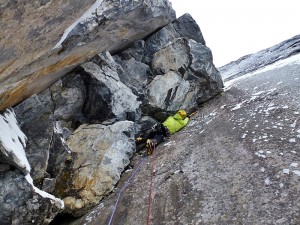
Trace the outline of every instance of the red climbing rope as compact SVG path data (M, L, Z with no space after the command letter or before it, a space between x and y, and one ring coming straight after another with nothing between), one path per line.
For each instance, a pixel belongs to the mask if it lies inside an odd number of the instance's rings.
M148 213L147 221L147 225L150 225L151 208L152 202L152 193L153 185L154 169L154 164L156 152L155 151L155 145L154 145L152 153L153 153L152 159L151 178L150 184L149 197Z

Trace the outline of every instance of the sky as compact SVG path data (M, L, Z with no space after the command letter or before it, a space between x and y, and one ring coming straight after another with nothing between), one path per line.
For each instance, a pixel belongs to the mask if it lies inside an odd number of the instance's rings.
M300 0L170 0L178 18L185 13L189 13L199 25L207 45L212 51L214 64L218 67L222 66L245 55L253 53L272 46L292 37L296 35L300 34Z

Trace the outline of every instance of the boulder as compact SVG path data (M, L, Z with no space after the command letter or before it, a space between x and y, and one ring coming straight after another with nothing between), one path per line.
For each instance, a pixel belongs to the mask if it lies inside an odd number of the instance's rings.
M85 122L85 118L82 112L85 100L86 95L86 91L84 82L80 75L75 73L72 73L67 75L62 79L53 84L50 89L52 97L50 101L53 101L54 107L53 112L54 110L54 116L56 120L62 120L66 122L69 122L73 125L70 128L77 125L74 124L80 123L80 124Z
M153 54L158 51L166 45L173 41L174 39L182 37L195 40L195 41L205 45L205 42L201 31L198 25L194 20L189 14L184 14L176 20L169 24L152 35L146 39L145 43L144 62L150 65L153 58Z
M191 39L182 38L178 38L171 43L154 54L152 65L152 70L157 74L162 74L155 77L148 87L148 96L150 108L157 109L161 111L174 111L180 108L183 108L189 110L196 107L201 103L206 101L221 92L223 87L223 83L220 74L213 64L211 52L209 48Z
M28 183L23 174L22 174L17 170L12 171L0 172L0 203L1 207L0 214L0 220L2 225L17 224L28 225L32 224L41 225L46 225L50 223L53 219L61 210L61 206L54 203L52 199L42 197L40 194L36 193L30 183Z
M81 125L70 137L67 142L68 146L72 151L66 162L65 168L61 176L58 176L55 191L56 195L63 197L65 205L64 213L69 213L75 216L81 216L98 203L105 195L109 193L120 178L120 174L129 163L135 149L134 138L134 126L133 122L127 121L122 121L109 126L97 124L91 125Z
M117 62L119 63L122 68L122 72L119 75L120 80L133 91L134 94L138 96L142 96L144 95L146 91L146 87L149 80L152 76L150 69L148 65L134 59L135 58L131 58L128 60L121 60L116 57L115 57Z
M86 85L87 89L87 98L85 103L84 110L85 115L89 120L90 122L97 121L101 122L110 119L123 120L127 119L133 121L138 120L140 117L139 109L140 103L137 99L137 96L132 93L131 89L121 82L119 78L118 73L110 64L113 60L108 51L105 55L103 53L104 59L101 66L99 66L92 62L88 62L81 65L82 70L81 73Z
M35 181L43 179L45 174L48 162L49 156L49 148L52 141L54 128L54 121L53 114L49 105L50 104L45 104L41 101L42 97L35 95L30 98L15 107L14 108L18 120L20 125L21 130L25 133L28 139L27 143L26 152L27 158L32 168L31 173L32 176Z
M172 8L170 2L166 0L145 0L123 1L116 0L78 1L47 0L49 1L23 2L16 2L4 1L0 6L1 23L0 28L6 31L0 34L0 49L1 53L0 60L0 110L15 105L29 97L42 91L80 64L97 54L105 51L118 52L137 40L142 39L161 27L176 19L175 12Z
M49 173L52 177L56 177L61 173L64 168L64 164L71 152L71 151L68 147L65 141L67 137L69 137L72 134L68 134L66 138L66 136L64 133L64 129L61 124L61 121L56 121L55 126L53 137L53 140L50 147L49 154L48 164L47 169L47 173Z
M189 82L183 79L180 74L169 70L166 74L156 76L153 81L149 84L148 89L149 101L150 105L154 106L161 109L163 111L175 111L182 107L187 96L190 86ZM183 107L186 108L188 107Z

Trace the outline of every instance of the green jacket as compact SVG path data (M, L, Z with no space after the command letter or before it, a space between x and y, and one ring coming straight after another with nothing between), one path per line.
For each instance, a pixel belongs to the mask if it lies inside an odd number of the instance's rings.
M189 118L187 117L183 120L181 116L177 113L173 116L169 116L163 123L164 126L167 127L170 132L170 134L173 134L181 129L185 126L186 126L189 120Z

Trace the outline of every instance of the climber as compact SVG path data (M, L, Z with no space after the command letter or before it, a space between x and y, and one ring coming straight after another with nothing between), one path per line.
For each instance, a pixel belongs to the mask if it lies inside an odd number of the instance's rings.
M143 137L141 136L136 139L136 144L145 143L146 143L147 155L151 155L155 146L156 146L164 141L166 137L167 137L183 128L183 127L187 125L190 116L188 116L185 110L179 110L174 116L170 116L162 123L155 124L150 131L148 131L146 135Z

